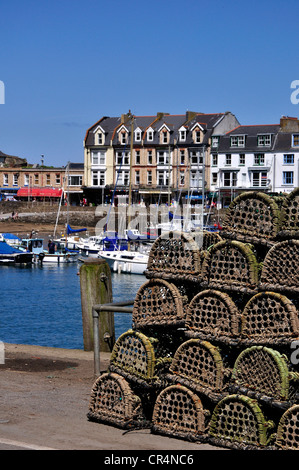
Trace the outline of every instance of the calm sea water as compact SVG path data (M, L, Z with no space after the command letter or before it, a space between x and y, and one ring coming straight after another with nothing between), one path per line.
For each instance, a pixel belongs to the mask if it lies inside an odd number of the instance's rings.
M9 343L35 345L72 349L83 349L83 335L80 287L79 264L72 263L67 265L32 266L28 267L0 266L0 287L1 291L0 312L0 340ZM138 289L146 280L145 276L112 273L113 301L122 301L134 298ZM116 338L131 327L132 314L115 313L115 330Z

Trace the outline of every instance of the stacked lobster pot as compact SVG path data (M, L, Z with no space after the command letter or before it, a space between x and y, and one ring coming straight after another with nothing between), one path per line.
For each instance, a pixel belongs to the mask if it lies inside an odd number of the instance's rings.
M299 449L299 443L299 267L299 188L284 198L274 198L264 193L254 192L243 193L232 202L226 214L223 231L218 233L204 232L170 232L159 237L152 246L146 273L147 281L140 287L135 299L132 318L132 329L125 333L116 341L107 373L99 377L93 388L89 413L89 418L123 427L146 424L155 433L239 449Z

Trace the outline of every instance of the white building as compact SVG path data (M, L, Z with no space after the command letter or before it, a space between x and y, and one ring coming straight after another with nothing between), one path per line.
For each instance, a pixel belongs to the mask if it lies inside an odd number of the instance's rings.
M225 206L240 193L246 191L262 191L270 193L289 193L299 185L299 122L297 118L282 117L279 124L265 125L253 125L239 126L219 138L218 146L211 147L211 174L210 189L218 193L218 202Z

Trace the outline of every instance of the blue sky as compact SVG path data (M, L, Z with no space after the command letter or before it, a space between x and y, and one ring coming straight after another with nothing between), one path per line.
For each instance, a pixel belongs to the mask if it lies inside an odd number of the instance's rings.
M43 153L46 165L63 166L69 161L83 163L83 140L87 129L103 116L118 116L131 110L135 115L155 115L158 111L182 115L188 110L210 113L232 111L242 124L263 124L278 123L282 115L299 116L299 106L291 103L291 81L299 80L298 57L298 28L299 0L273 1L191 0L185 2L174 0L153 0L146 2L131 0L11 0L0 4L0 79L5 85L5 103L0 105L0 151L26 158L31 163L39 163Z

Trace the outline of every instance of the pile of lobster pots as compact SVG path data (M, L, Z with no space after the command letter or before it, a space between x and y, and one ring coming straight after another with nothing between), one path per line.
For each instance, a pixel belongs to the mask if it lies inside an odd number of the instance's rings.
M233 200L228 210L221 232L170 232L159 237L154 243L150 253L145 282L138 291L134 303L131 329L120 336L114 345L108 370L95 380L90 399L88 419L128 429L138 426L150 426L153 433L225 447L240 449L299 449L299 187L287 196L275 198L263 193L245 192Z

